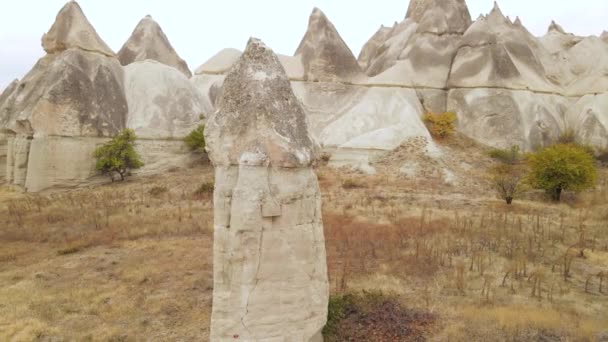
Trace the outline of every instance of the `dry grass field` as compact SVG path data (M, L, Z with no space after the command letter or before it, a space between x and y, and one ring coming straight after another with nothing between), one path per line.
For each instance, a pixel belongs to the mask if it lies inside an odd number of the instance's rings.
M411 341L608 341L608 171L602 170L598 188L577 196L567 195L563 204L551 204L539 193L529 193L509 207L497 199L484 175L493 162L481 150L464 141L457 141L446 147L442 163L428 160L405 147L376 161L375 176L319 165L318 172L324 203L324 218L332 294L379 290L396 298L403 307L425 314L411 317L433 317L432 323L419 324ZM0 341L199 341L207 339L211 306L212 280L212 168L206 165L173 170L161 176L133 179L103 186L35 194L23 194L0 189ZM407 163L419 166L417 177L396 171ZM442 181L446 167L454 180L448 184Z

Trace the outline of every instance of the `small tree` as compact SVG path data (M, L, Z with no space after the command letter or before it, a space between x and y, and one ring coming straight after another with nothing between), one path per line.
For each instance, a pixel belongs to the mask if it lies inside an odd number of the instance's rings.
M452 112L446 112L441 114L428 113L424 115L423 119L427 126L431 134L434 138L441 139L447 138L453 134L455 130L454 124L457 120L456 114Z
M507 204L511 205L516 195L517 195L523 190L522 181L524 179L525 169L523 165L522 166L523 155L520 150L519 146L514 146L509 149L494 149L489 152L490 157L499 161L501 163L490 170L490 178L494 186L501 198L505 200Z
M546 190L551 196L554 201L560 201L563 190L580 191L591 188L595 185L597 177L597 170L592 156L586 149L576 145L570 144L559 144L544 149L529 156L528 161L530 168L530 182L535 188Z
M144 165L139 154L135 151L134 144L136 136L133 130L129 129L125 129L118 135L109 142L97 148L94 152L94 156L97 160L95 168L103 174L108 174L113 182L115 173L119 175L122 182L130 170L139 168Z
M512 204L515 197L523 191L522 180L524 179L525 171L521 165L502 164L493 168L490 173L491 179L494 186L499 195L508 205Z
M205 148L204 125L199 125L196 129L192 131L189 135L184 138L185 142L192 151L204 151Z

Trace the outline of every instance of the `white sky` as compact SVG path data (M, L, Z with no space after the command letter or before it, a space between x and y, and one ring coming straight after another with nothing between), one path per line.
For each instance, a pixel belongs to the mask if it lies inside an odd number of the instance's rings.
M198 0L79 0L80 4L88 18L102 38L117 52L140 20L149 13L160 24L176 50L188 63L191 69L195 69L222 48L231 47L243 49L249 36L257 36L279 53L292 55L306 30L309 14L316 5L327 14L356 56L367 39L383 24L389 25L404 18L410 0ZM65 4L65 0L1 0L0 21L0 90L16 78L21 78L44 53L40 45L40 38L51 26L59 9ZM598 35L604 30L608 30L608 0L501 0L499 4L504 14L513 17L519 15L526 27L535 35L543 35L553 18L567 31L582 35ZM493 0L466 0L474 20L482 13L488 13L493 5Z

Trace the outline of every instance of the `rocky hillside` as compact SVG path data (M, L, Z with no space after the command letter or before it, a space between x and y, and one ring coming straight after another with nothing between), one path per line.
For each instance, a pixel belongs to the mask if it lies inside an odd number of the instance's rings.
M601 151L608 148L608 35L577 37L553 21L544 37L534 37L519 18L512 20L504 15L496 3L489 13L473 20L464 0L412 0L403 21L389 27L381 26L364 46L357 59L328 17L317 7L311 12L307 30L293 56L278 55L296 96L302 102L314 139L332 155L332 165L350 165L374 173L369 160L379 151L391 151L415 141L421 153L441 163L442 151L433 141L421 118L427 112L453 112L457 114L459 132L481 144L503 148L518 145L525 150L534 150L554 143L563 134L571 132L578 141ZM147 165L141 172L153 174L190 159L180 139L216 111L226 75L242 53L234 48L224 49L197 68L193 75L156 22L149 16L142 19L117 55L99 37L76 2L71 1L63 8L42 42L47 53L23 79L10 85L0 96L0 180L33 192L52 187L88 184L95 180L90 152L96 145L125 128L133 128L142 140L139 147ZM66 163L56 159L63 155L80 156L77 163Z

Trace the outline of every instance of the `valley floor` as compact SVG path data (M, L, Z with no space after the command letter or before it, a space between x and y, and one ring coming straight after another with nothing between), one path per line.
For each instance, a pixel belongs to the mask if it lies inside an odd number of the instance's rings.
M405 340L468 341L591 341L608 339L608 275L608 238L608 172L603 169L597 190L566 198L563 204L548 203L541 194L530 193L510 207L498 200L484 174L492 162L481 149L462 141L445 147L441 164L418 155L405 147L375 161L375 176L320 165L317 170L324 200L324 219L332 294L376 290L395 295L404 307L429 313L437 318L421 332ZM161 176L138 178L98 187L34 194L22 194L0 189L0 291L0 341L73 340L110 341L169 340L194 341L207 340L211 308L212 280L212 167L201 165L175 170ZM398 171L406 165L416 165L416 173ZM450 181L446 182L445 170L450 170Z

